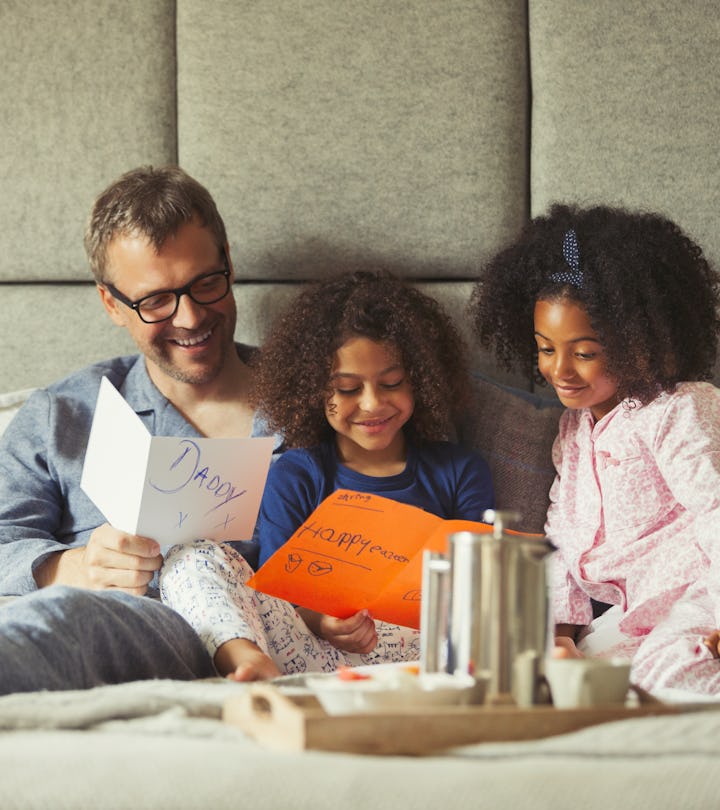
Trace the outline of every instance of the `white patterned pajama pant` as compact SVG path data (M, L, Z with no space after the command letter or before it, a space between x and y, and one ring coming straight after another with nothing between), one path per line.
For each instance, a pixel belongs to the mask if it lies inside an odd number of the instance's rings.
M182 615L200 636L212 658L223 643L235 638L249 639L271 658L283 674L332 671L341 665L353 666L419 660L420 635L417 630L376 621L378 643L370 654L349 653L337 649L311 632L291 604L285 601L256 591L245 584L253 572L245 559L230 546L198 539L192 543L172 547L166 555L160 578L160 591L163 602Z

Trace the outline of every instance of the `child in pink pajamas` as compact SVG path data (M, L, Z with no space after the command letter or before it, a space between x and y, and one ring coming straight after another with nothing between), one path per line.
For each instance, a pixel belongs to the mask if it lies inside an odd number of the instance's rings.
M493 348L505 365L530 367L535 350L539 380L548 381L565 407L552 453L557 475L552 487L545 531L559 549L553 557L551 601L560 656L623 656L633 658L632 680L649 691L680 690L684 693L720 694L720 668L715 631L720 625L720 391L709 382L716 359L720 278L699 249L675 224L658 215L601 207L583 209L555 204L547 215L532 220L515 243L491 259L473 293L472 313L481 344ZM596 619L598 605L611 606Z

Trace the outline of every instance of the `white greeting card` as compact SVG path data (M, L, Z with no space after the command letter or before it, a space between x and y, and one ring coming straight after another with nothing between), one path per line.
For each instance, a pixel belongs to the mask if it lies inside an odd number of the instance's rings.
M191 541L197 538L220 540L249 540L252 536L269 467L274 442L273 438L215 438L153 437L136 414L106 377L101 382L82 473L81 486L112 526L123 531L152 538L162 545Z

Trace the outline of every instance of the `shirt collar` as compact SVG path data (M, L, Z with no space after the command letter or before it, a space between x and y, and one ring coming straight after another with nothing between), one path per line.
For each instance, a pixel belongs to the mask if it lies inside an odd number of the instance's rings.
M153 435L170 435L200 437L200 433L191 425L186 420L173 405L159 390L150 378L143 355L138 355L119 390L123 397L149 428ZM250 437L263 437L272 436L274 440L273 453L279 452L284 444L282 434L271 432L264 417L256 411L253 420ZM249 362L258 351L255 347L236 343L237 353L244 362Z

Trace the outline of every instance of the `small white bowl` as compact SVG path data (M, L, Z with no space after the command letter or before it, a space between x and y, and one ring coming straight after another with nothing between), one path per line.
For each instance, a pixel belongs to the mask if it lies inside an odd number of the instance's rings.
M445 673L424 673L416 674L410 670L401 668L381 669L382 665L358 668L366 678L355 680L343 680L336 674L313 677L308 677L306 683L328 714L348 714L362 712L384 712L434 706L465 704L482 701L482 684L470 676L453 675Z

